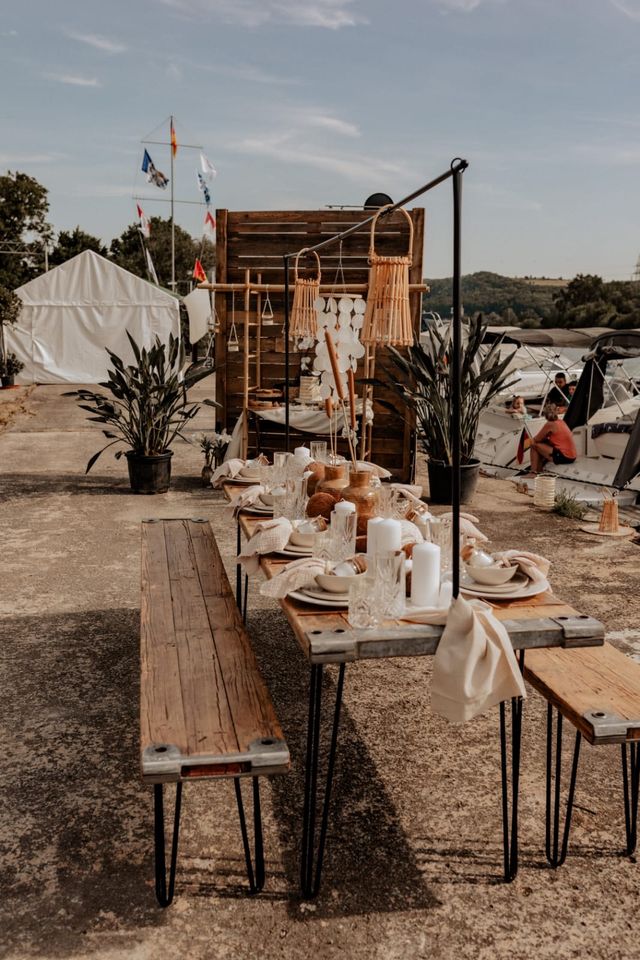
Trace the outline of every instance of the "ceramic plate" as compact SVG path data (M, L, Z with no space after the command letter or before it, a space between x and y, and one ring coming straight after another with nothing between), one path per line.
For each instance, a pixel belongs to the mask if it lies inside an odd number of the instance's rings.
M310 585L310 586L300 588L300 592L314 599L323 600L340 601L347 605L348 605L348 593L334 593L326 591L319 587Z
M222 482L237 484L242 485L254 485L256 486L260 484L259 478L249 479L238 475L233 478L224 478Z
M298 547L287 543L287 546L280 551L276 551L277 555L299 558L304 557L309 557L313 556L311 548Z
M328 608L340 608L344 609L348 607L348 599L340 600L332 600L316 599L301 591L294 591L288 594L289 598L311 605Z
M242 508L241 509L243 513L268 517L273 515L273 508L266 507L262 507L254 504L255 505L249 505Z
M513 588L510 593L489 593L479 584L476 585L477 589L470 589L461 585L461 592L467 596L474 597L483 598L496 601L516 599L521 599L535 596L550 589L549 581L545 580L535 583L529 580L525 586Z

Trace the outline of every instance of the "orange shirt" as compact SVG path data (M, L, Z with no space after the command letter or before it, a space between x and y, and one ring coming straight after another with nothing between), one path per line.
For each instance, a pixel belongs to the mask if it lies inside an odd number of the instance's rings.
M568 459L576 459L577 453L572 433L568 426L561 420L549 422L542 427L535 439L540 442L546 442L556 449Z

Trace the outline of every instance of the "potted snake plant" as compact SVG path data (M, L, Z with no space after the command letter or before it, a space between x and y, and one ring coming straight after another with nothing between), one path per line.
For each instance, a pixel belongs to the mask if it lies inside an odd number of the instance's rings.
M451 440L452 388L451 376L452 330L450 325L429 325L423 343L416 343L402 353L392 348L388 348L395 371L391 380L381 385L391 388L415 416L420 441L428 460L430 502L450 504L452 483L452 444ZM481 412L497 394L512 385L507 369L512 355L500 356L501 339L488 346L482 343L487 326L480 314L469 321L463 336L460 371L461 405L460 445L461 449L461 502L469 502L476 488L480 463L473 455ZM397 412L390 404L385 405Z
M186 439L182 431L199 410L199 404L188 402L187 392L190 387L213 372L212 368L192 368L181 375L178 370L180 341L171 335L166 346L157 336L150 348L140 347L127 332L136 363L126 366L123 360L111 351L107 350L112 365L108 372L108 380L99 384L109 395L82 389L65 394L76 398L81 408L92 414L90 420L104 424L108 428L101 431L110 442L90 458L85 473L89 472L103 451L116 444L125 443L129 449L114 452L117 459L126 456L131 487L134 493L149 494L166 492L170 487L172 449L171 444L178 437ZM218 406L214 401L204 400L205 405Z

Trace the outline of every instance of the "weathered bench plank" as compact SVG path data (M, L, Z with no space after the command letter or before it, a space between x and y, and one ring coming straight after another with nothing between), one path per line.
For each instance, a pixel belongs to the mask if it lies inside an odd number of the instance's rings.
M601 646L572 649L553 648L527 651L524 678L569 719L590 743L610 743L640 739L640 665L606 642Z
M141 741L143 777L154 782L197 776L235 776L244 774L279 772L288 766L288 755L281 730L235 603L210 524L191 520L168 520L143 523L142 531L141 708Z

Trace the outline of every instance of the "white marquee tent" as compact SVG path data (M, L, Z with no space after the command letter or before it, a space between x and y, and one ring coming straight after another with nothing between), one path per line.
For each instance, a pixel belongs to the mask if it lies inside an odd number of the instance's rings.
M24 383L96 383L106 379L109 362L105 347L109 348L129 363L133 363L133 354L126 335L128 330L137 342L148 346L156 335L166 342L170 334L179 335L179 300L169 293L143 280L92 251L84 252L18 288L15 292L23 304L16 326L5 328L8 349L16 354L26 366L17 379Z

